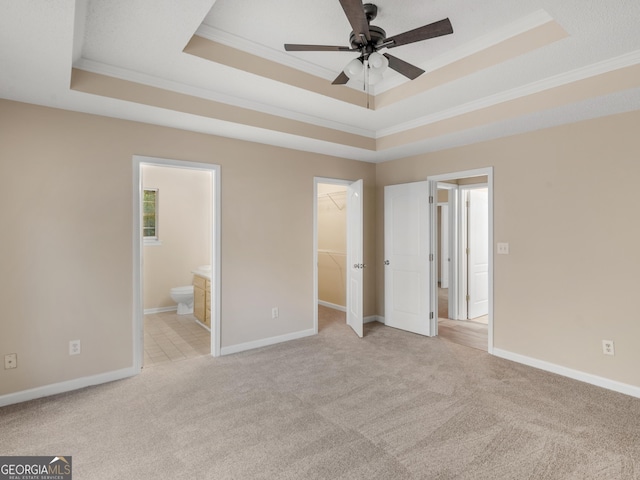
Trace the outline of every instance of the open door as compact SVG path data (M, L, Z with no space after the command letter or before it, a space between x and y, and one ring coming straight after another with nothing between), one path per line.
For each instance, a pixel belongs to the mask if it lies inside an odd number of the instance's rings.
M488 314L488 290L489 258L488 231L488 188L468 190L468 227L467 231L468 245L468 272L467 276L468 286L468 318L473 319Z
M359 180L347 186L347 323L359 337L363 337L363 271L365 267L363 259L363 180Z
M441 221L440 226L440 254L439 261L441 266L440 285L441 289L449 289L449 283L450 258L449 251L449 211L448 204L444 204L440 206L440 217Z
M385 325L423 335L432 336L436 334L431 325L430 318L432 314L430 310L430 243L429 226L430 210L428 181L385 186L384 197L385 284Z

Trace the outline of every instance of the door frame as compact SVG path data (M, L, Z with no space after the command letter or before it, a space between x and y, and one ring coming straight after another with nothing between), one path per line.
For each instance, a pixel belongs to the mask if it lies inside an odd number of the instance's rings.
M449 202L438 202L437 207L439 210L439 225L440 225L438 250L442 253L445 248L449 261L445 263L442 262L444 257L444 254L439 260L438 270L440 271L440 275L439 280L441 288L449 288L450 278L450 256L449 251L451 244L449 239L450 235L449 220L450 215L449 212ZM441 285L446 277L446 287ZM442 226L446 221L446 228L442 228Z
M314 334L318 334L318 242L318 184L325 184L338 185L347 187L358 180L348 180L324 177L314 177L313 198L313 326ZM345 310L348 315L350 304L350 300L349 295L345 293ZM348 210L347 213L346 236L349 237L349 232L350 228L348 218ZM347 244L347 251L346 266L350 265L349 249ZM345 289L346 285L347 278L345 278ZM345 203L345 208L349 207Z
M428 176L430 194L433 198L437 199L438 182L443 182L471 177L486 176L487 180L486 186L488 190L488 224L489 266L488 281L489 285L488 332L488 353L493 354L494 308L494 294L493 290L494 278L494 234L493 177L493 166L476 169ZM435 243L438 236L437 219L434 219L437 207L437 201L433 201L430 206L432 210L430 223L431 251L437 263L437 247ZM437 301L437 268L431 268L431 291L430 298L432 302ZM459 285L460 278L450 278L450 286L454 281ZM459 277L456 266L454 272L455 277ZM450 212L458 210L450 205ZM437 318L436 320L435 330L437 335ZM460 259L456 259L457 266ZM450 242L455 241L451 237ZM454 186L459 188L463 186ZM459 217L456 222L460 221Z
M133 360L134 368L138 374L143 367L144 349L144 326L143 287L143 238L141 232L141 219L142 213L141 196L143 187L142 182L142 166L148 165L207 171L211 172L212 211L211 234L212 243L210 253L212 265L212 304L211 355L216 357L221 355L221 341L220 334L221 330L220 305L221 294L220 283L220 247L221 243L220 232L220 198L220 188L221 182L219 165L153 157L134 155L133 160L133 288Z
M436 186L436 200L437 198L437 189L448 190L448 226L449 230L448 235L448 243L449 257L451 260L448 265L449 272L448 305L449 318L458 318L458 305L456 301L459 295L458 269L459 259L458 240L460 232L457 223L459 218L457 214L459 201L458 194L458 185L450 183L442 183L438 182ZM439 231L434 235L439 238ZM439 300L436 294L436 302Z
M469 293L469 275L468 255L466 248L468 244L469 234L469 212L466 203L466 192L477 189L488 189L487 183L480 183L478 184L460 185L458 189L459 203L459 209L458 213L459 219L459 228L460 232L459 241L457 245L459 258L461 259L458 265L459 290L458 301L458 316L454 318L461 320L469 320L468 303L466 299Z

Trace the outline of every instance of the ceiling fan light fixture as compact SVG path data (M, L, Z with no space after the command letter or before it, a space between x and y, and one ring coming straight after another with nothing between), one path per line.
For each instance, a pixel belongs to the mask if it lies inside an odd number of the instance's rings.
M372 52L369 56L368 60L370 68L381 73L388 68L389 62L387 58L383 55L377 52Z
M380 82L383 78L383 72L387 69L389 62L386 57L376 52L373 52L365 58L359 57L350 61L344 68L344 72L350 80L351 79L364 80L366 77L366 83L369 85L374 85Z
M363 75L364 67L362 60L359 58L355 58L346 65L344 72L350 79L355 78L361 77Z

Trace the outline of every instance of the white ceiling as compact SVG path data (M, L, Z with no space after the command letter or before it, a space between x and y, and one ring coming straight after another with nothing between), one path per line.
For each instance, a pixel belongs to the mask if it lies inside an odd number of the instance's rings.
M455 34L393 49L390 53L428 71L424 75L545 22L554 21L568 33L567 37L474 73L464 75L375 111L182 52L194 33L331 81L356 54L345 52L283 52L283 43L347 45L351 29L338 0L266 2L262 0L46 0L0 0L0 97L8 99L162 125L356 159L377 162L561 124L640 108L640 77L617 90L567 103L563 102L513 118L499 119L383 149L375 150L244 124L71 90L70 85L72 67L200 97L301 122L374 138L378 138L455 116L554 85L640 63L640 2L636 0L486 0L482 2L459 0L378 0L379 16L372 23L385 29L389 36L449 17ZM410 81L390 69L374 94L405 86ZM358 87L333 86L337 89Z

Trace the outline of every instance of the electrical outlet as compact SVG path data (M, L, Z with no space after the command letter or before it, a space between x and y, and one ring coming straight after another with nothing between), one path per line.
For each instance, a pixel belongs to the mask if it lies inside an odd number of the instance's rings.
M279 311L278 307L273 307L272 310L272 319L275 319L279 317Z
M73 340L69 342L69 355L77 355L81 353L81 344L80 340Z
M4 360L5 360L5 364L4 368L7 369L13 369L17 368L17 354L14 353L5 355Z
M602 344L603 354L612 356L615 355L614 342L611 340L602 340Z
M509 243L497 243L497 253L500 254L509 254Z

